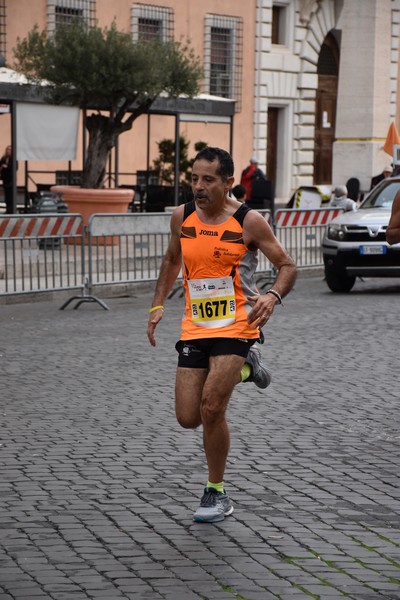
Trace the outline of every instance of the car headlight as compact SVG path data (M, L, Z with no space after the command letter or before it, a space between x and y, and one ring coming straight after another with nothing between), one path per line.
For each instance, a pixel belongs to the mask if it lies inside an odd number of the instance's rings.
M344 226L345 225L336 224L332 223L327 226L327 236L329 239L338 240L344 240L346 235L346 230Z

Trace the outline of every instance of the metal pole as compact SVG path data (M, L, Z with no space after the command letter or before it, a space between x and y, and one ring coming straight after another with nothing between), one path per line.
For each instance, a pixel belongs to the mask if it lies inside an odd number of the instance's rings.
M112 187L111 186L111 184L112 172L111 174L112 168L112 160L111 151L109 152L108 163L108 188Z
M30 212L30 198L28 190L28 177L29 173L28 166L28 162L26 159L25 164L25 195L24 212L26 213Z
M230 120L230 143L229 141L230 147L230 153L232 156L233 150L233 115L231 115Z
M11 136L12 158L12 213L15 214L17 213L17 162L16 157L17 153L16 134L17 133L16 126L16 102L12 100L11 105Z
M145 186L146 202L147 200L148 189L149 181L150 158L150 137L151 117L150 113L148 113L147 118L147 146L146 167L146 177Z
M84 167L84 166L86 162L86 120L87 112L85 108L82 112L82 171Z
M115 145L115 178L114 185L117 189L119 185L119 141L118 137L117 137Z
M174 203L176 207L179 203L179 182L180 172L179 170L180 162L180 116L177 112L175 119L175 154L174 173L175 177L174 184Z
M146 169L147 171L150 167L150 132L151 120L150 122L151 116L149 112L147 115L147 148L146 165Z

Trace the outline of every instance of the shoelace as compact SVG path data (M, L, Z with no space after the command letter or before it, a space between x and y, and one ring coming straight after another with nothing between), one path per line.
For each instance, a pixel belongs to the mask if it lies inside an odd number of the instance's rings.
M205 493L201 500L201 505L202 507L213 506L215 503L215 499L218 493L216 490L210 490L206 492Z

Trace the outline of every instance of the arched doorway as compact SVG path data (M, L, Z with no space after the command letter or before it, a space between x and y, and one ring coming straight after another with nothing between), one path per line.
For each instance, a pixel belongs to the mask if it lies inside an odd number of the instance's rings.
M335 134L336 112L338 80L339 64L339 48L335 38L330 32L326 37L321 47L317 66L318 80L318 86L316 94L315 132L314 147L314 184L332 184L332 168L333 146Z

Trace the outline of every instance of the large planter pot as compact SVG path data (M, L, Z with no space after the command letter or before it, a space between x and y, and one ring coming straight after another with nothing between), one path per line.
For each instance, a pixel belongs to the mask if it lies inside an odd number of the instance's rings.
M112 188L92 189L82 188L75 186L57 185L52 187L51 190L61 195L66 203L70 212L81 214L85 225L88 225L90 216L95 213L122 213L128 211L128 207L133 198L134 190L123 188Z
M123 188L109 188L95 189L81 188L77 186L59 185L51 186L51 191L55 192L61 195L71 213L82 214L84 225L88 226L91 214L102 213L121 213L128 212L128 207L134 196L134 190ZM108 236L100 241L108 245L117 243L117 238Z

